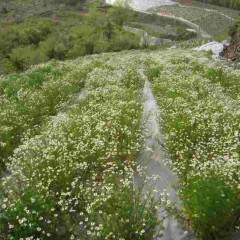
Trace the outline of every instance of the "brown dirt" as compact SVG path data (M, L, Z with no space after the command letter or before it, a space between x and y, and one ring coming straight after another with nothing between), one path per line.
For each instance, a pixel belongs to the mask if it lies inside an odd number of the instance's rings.
M240 32L237 32L233 38L230 44L224 51L224 57L233 61L238 60L240 60Z

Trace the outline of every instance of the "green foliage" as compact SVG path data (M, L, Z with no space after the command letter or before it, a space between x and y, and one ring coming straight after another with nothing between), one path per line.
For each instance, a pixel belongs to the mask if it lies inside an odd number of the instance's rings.
M185 212L189 220L192 230L196 232L199 238L204 240L229 239L235 227L239 227L238 219L240 214L239 199L239 123L238 105L239 101L239 73L229 69L224 68L206 58L206 54L190 51L186 54L183 50L161 52L159 56L152 54L151 60L147 60L149 78L152 82L153 90L161 110L162 131L169 156L172 169L178 174L181 183L180 188ZM210 61L213 66L209 67Z
M229 35L232 37L230 38L234 38L237 32L240 32L240 23L238 22L237 22L231 26L229 30Z
M177 35L174 39L173 37L173 40L182 41L192 39L197 37L197 33L195 32L190 32L185 30L187 29L179 27L177 29Z
M30 44L37 45L41 41L50 33L54 24L52 21L43 19L35 18L30 18L24 22L19 25L17 24L6 26L4 31L1 31L1 35L6 39L12 40L14 42L10 44L17 45L32 45Z
M122 25L128 23L133 19L133 10L129 7L125 6L121 4L115 4L108 12L108 17L109 17L111 21L120 26L124 26Z
M49 59L41 50L36 48L32 46L28 46L24 47L20 47L13 49L11 53L9 54L9 58L11 62L13 67L14 67L15 71L22 71L27 70L30 66L35 65L40 63L45 62Z
M1 104L0 133L0 172L4 171L7 159L13 152L13 151L21 142L25 135L32 135L36 134L41 126L50 116L54 115L64 102L65 102L76 92L82 88L87 74L95 66L95 61L91 61L91 63L86 62L80 72L73 72L75 65L67 70L52 64L34 69L24 74L16 74L8 76L0 82L0 100ZM61 76L71 70L72 71L69 75L69 80L67 83L63 77Z
M24 76L25 75L15 74L11 75L8 79L3 80L1 84L0 85L0 92L1 94L5 94L9 97L17 96L17 94L20 89L29 88L38 88L43 84L47 77L47 74L51 72L51 68L50 67L46 67L44 68L40 68L32 71Z
M196 177L190 181L188 185L182 190L181 195L184 200L184 204L189 220L190 218L191 226L195 231L197 235L200 239L207 239L209 240L222 239L227 232L229 237L229 231L234 230L233 227L237 220L236 216L240 213L239 198L238 194L226 184L224 180L217 176L212 175L212 176L204 178L202 177Z
M107 214L102 216L104 220L104 224L103 228L105 229L101 237L104 239L112 232L117 234L117 238L131 239L148 240L152 239L156 232L155 226L163 224L157 219L155 205L156 204L153 196L149 196L145 201L140 200L143 194L142 189L137 189L133 191L126 188L122 188L117 190L114 195L114 198L106 202L105 209L107 209L109 215L113 212L118 212L119 216L121 216L122 220L117 216L107 217ZM145 226L149 226L147 230L145 230Z
M122 30L118 30L118 34L115 36L110 44L111 48L109 49L113 49L115 51L121 51L122 49L126 49L130 50L131 49L135 49L139 48L139 45L140 37L132 33L127 33Z
M139 61L132 56L123 59L124 55L120 53L89 56L62 63L50 69L44 68L41 73L28 71L27 74L37 80L38 84L28 87L28 91L19 90L17 96L21 97L20 91L28 96L37 88L42 94L41 98L51 99L43 103L47 109L51 104L51 100L59 98L58 94L63 94L68 90L72 94L74 89L79 92L79 85L85 84L84 93L85 97L81 99L77 96L64 112L48 119L39 131L37 136L33 134L26 138L15 150L9 159L9 167L13 171L10 175L2 179L1 186L4 195L0 199L0 214L3 219L0 236L16 239L31 237L42 239L48 237L52 239L86 239L93 240L114 238L119 239L130 239L149 240L154 238L156 224L162 224L157 218L154 197L152 192L145 193L145 189L136 189L133 185L132 178L137 166L135 160L142 146L142 113L143 107L142 96L143 80L139 79L136 71ZM63 72L63 76L59 79L49 78L42 83L42 74L60 68ZM38 98L32 97L31 107L36 108ZM27 124L28 118L33 118L32 114L27 114L21 123ZM24 76L18 81L24 85ZM5 119L6 111L1 105ZM28 102L26 97L21 104ZM39 105L38 114L43 107ZM14 122L12 113L10 120ZM63 96L60 100L67 100ZM37 188L37 192L32 189Z
M84 23L88 26L94 27L97 31L98 30L101 28L105 21L106 20L104 16L101 16L100 11L99 13L98 9L94 6L90 8L89 11L88 15L86 17L85 16Z
M10 25L6 25L0 32L0 74L7 74L13 72L17 72L26 70L32 65L38 64L53 59L64 60L67 58L75 58L80 56L104 52L117 51L125 49L139 48L140 39L132 34L122 31L119 26L115 24L115 20L110 15L100 14L99 10L95 7L91 7L89 13L84 17L70 11L59 11L55 22L49 20L38 18L32 18L18 24ZM121 16L115 16L116 19Z
M208 78L214 83L220 84L223 88L223 92L227 93L232 98L238 101L240 88L239 81L239 77L235 75L230 73L226 73L222 68L217 67L215 68L202 69L198 70L199 74L203 75L203 76Z
M33 189L26 189L22 195L20 201L13 206L6 210L3 215L0 216L0 230L4 235L5 239L12 239L16 240L22 238L26 238L32 236L37 239L40 236L39 229L46 230L46 237L40 239L48 239L54 229L46 229L47 221L51 221L53 219L46 218L49 212L52 208L51 202L41 197L37 191ZM25 225L22 222L29 223Z
M0 44L1 48L0 53L0 59L1 65L0 70L0 74L9 73L15 71L22 71L28 69L32 65L47 61L49 59L38 47L39 42L41 41L51 32L53 25L52 21L34 18L33 18L19 25L6 26L0 33Z

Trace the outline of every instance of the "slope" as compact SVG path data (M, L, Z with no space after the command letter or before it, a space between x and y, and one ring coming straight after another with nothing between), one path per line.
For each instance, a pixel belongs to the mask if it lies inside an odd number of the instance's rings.
M33 68L65 66L60 79L51 78L47 80L55 87L61 82L78 84L84 80L84 86L73 91L75 93L83 88L85 97L77 99L72 107L66 108L64 114L53 113L42 122L34 125L39 129L37 133L29 134L19 131L24 136L19 143L6 158L8 174L1 180L0 205L1 239L39 238L44 239L161 239L161 235L169 236L176 231L187 227L200 239L230 239L239 225L239 128L240 122L239 71L228 69L209 59L207 54L189 50L174 49L153 51L127 51L95 55L52 65L48 63ZM18 98L28 87L23 79L15 90L14 99L18 104ZM14 113L19 107L10 114L3 130L12 127ZM136 174L147 180L136 186L133 180ZM16 83L8 77L2 80L12 89ZM22 119L31 119L33 115L21 109ZM73 93L60 102L66 106ZM141 68L145 69L149 82L145 78ZM7 91L2 91L1 98L6 98ZM137 161L147 151L143 161ZM44 84L38 86L39 92L43 89ZM144 118L149 113L150 122ZM154 115L158 108L161 114ZM6 112L1 104L0 110ZM48 106L50 102L46 101L44 105ZM0 142L4 148L2 136ZM35 108L35 100L31 104ZM44 96L51 93L43 92ZM20 126L25 126L24 120ZM173 201L178 201L175 207ZM152 88L153 95L149 94ZM149 112L145 111L148 105ZM28 93L32 91L31 85Z

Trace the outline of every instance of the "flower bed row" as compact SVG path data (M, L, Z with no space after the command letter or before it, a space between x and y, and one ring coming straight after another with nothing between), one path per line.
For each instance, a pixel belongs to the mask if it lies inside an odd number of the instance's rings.
M227 13L225 17L224 14L212 11L207 11L206 9L189 6L182 7L180 6L163 6L151 9L152 12L157 13L162 13L166 15L176 16L177 17L181 17L199 26L206 32L212 35L222 35L227 33L229 28L233 23L233 22Z
M49 119L49 117L55 115L70 98L84 86L85 79L87 75L94 67L102 63L93 57L94 58L87 58L83 61L78 63L73 62L67 65L63 63L59 64L55 63L46 64L39 67L36 67L24 74L15 74L5 78L0 83L0 172L5 169L5 162L26 135L29 137L37 133L41 125ZM76 69L76 64L80 64L81 67Z
M205 64L206 60L201 54L193 52L184 52L180 50L172 51L168 51L157 54L151 54L146 62L149 77L152 83L154 93L162 113L162 129L169 155L172 168L180 178L180 194L183 202L184 210L191 227L200 239L221 239L226 235L230 238L230 232L239 227L240 201L240 187L239 183L240 179L240 164L239 157L240 151L239 144L240 108L238 103L230 97L232 95L225 93L229 91L233 93L235 91L230 87L226 87L226 91L212 80L211 74L204 74L202 75L194 62L199 61L198 67L209 69ZM237 81L229 79L231 84Z
M137 62L130 55L116 54L102 67L96 68L88 76L84 90L85 98L80 100L75 106L65 113L57 116L42 130L41 134L26 141L16 149L8 167L11 175L3 179L2 185L0 223L1 232L0 236L5 239L135 239L152 239L157 221L155 215L156 211L151 197L147 198L142 202L139 193L132 188L132 176L136 165L134 161L142 144L142 137L141 122L143 105L141 95L143 84L138 78L136 70ZM81 73L81 67L76 65L76 71ZM66 78L66 82L72 80Z
M220 87L222 89L223 93L227 95L234 100L239 104L240 104L240 71L238 70L233 70L232 68L224 66L224 63L222 64L218 62L217 63L213 62L212 64L209 60L209 64L205 64L199 63L196 59L191 62L192 69L198 73L196 74L198 74L214 83Z

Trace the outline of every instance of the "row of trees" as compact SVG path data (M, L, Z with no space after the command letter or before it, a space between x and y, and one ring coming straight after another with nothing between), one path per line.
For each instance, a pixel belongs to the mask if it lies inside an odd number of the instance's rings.
M238 10L240 10L240 0L196 0L201 2L205 1L205 3L213 4L216 5L230 8Z

